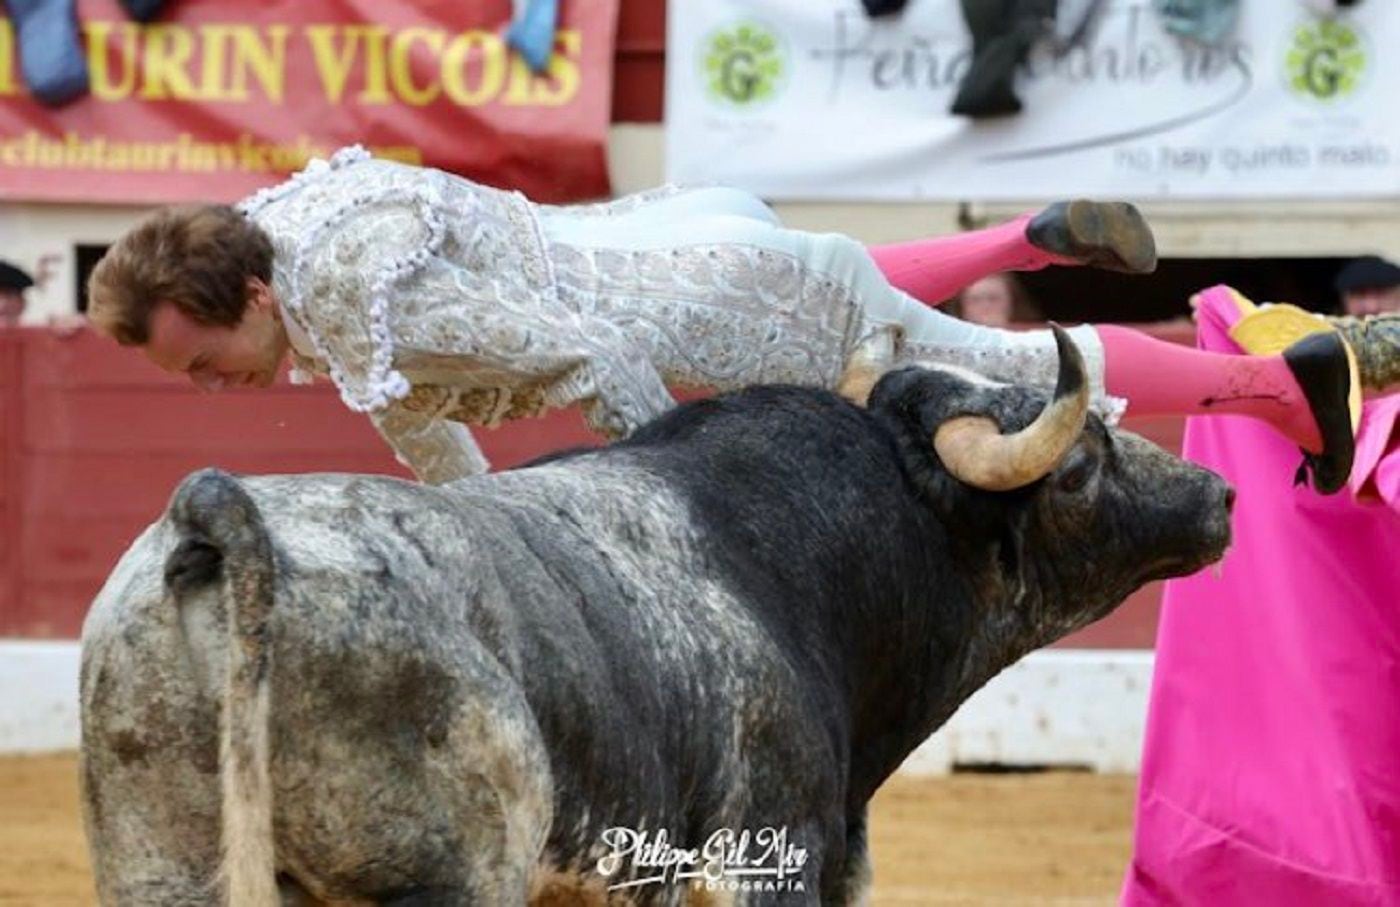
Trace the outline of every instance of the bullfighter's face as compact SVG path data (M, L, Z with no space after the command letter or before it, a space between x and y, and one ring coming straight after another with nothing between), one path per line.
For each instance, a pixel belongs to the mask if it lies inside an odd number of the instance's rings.
M266 387L273 383L288 349L288 341L275 296L268 285L254 278L249 281L248 302L240 322L232 327L199 323L171 302L163 302L152 311L149 340L142 350L150 360L166 371L186 374L197 387L206 392L215 392L231 388Z

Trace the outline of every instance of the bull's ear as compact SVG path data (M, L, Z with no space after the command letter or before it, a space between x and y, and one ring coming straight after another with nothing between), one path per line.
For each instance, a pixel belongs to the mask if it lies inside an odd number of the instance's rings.
M943 467L929 441L933 429L951 416L989 411L993 401L987 387L978 385L954 372L909 365L885 374L872 389L868 401L868 409L893 426L908 475L928 501L942 514L971 492L976 492L951 476Z
M944 526L948 541L959 563L978 566L971 572L984 584L983 595L998 600L1015 600L1024 592L1026 581L1025 538L1034 491L1027 489L997 492L980 489L960 481L943 467L932 447L925 443L921 445L911 445L903 449L907 472L939 522Z
M906 428L918 430L926 439L935 427L952 416L986 411L994 400L990 387L978 384L956 372L917 366L907 366L885 373L869 392L867 405L868 409L884 411L899 420Z
M929 440L927 425L935 425L942 416L944 405L939 399L924 396L925 387L921 384L904 389L910 392L903 397L892 396L884 401L879 415L894 422L894 434L905 475L951 536L979 542L997 536L1002 524L1003 498L1020 499L1024 492L991 492L976 488L959 480L945 468ZM898 383L885 386L887 393L901 390Z

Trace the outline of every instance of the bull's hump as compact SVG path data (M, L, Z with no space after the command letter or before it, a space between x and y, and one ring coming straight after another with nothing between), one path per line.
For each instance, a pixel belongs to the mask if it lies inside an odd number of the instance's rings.
M643 608L651 612L643 622L663 637L657 649L684 659L687 652L697 655L702 647L695 634L728 636L737 650L759 645L765 635L708 553L705 536L719 530L707 526L683 493L664 477L616 454L609 456L591 456L453 483L452 492L461 496L467 512L482 504L511 510L518 520L536 526L557 540L563 557L596 558L605 561L615 580L625 589L630 608Z
M697 532L702 530L686 503L666 479L638 465L621 461L621 457L598 457L586 455L578 459L474 478L453 485L451 491L469 501L498 504L530 515L558 520L561 531L571 527L597 541L612 539L621 544L650 543L679 552L693 546Z

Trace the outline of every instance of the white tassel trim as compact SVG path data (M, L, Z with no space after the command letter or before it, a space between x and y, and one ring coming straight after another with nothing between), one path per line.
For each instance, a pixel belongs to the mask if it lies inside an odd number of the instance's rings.
M325 362L346 406L357 413L377 412L411 393L412 385L404 375L393 367L393 345L389 293L397 283L409 277L426 265L441 247L446 237L447 226L440 214L441 205L430 180L420 180L413 187L394 191L367 191L346 200L329 214L299 243L290 271L298 285L285 302L297 315L304 315L300 281L307 270L303 260L324 232L367 205L392 199L395 194L401 194L418 207L429 234L420 247L381 266L371 279L369 291L369 332L373 350L363 390L355 389L333 357L309 318L300 319L319 359ZM363 150L357 146L338 152L318 174L365 159Z

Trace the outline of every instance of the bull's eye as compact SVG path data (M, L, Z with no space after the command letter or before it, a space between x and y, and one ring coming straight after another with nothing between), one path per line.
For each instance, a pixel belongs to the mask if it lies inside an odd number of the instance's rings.
M1082 490L1097 471L1099 466L1099 458L1089 451L1081 444L1072 449L1053 477L1054 486L1062 492L1074 494Z

